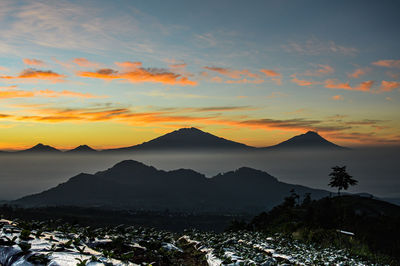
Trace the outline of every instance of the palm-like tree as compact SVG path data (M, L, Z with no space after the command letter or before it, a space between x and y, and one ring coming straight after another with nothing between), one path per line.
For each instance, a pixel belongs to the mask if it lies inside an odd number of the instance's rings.
M359 182L351 177L346 171L346 166L341 167L337 166L333 167L332 168L332 172L328 175L332 177L331 178L329 185L329 186L338 188L338 194L340 197L340 192L342 189L347 190L349 186L351 186L355 185Z

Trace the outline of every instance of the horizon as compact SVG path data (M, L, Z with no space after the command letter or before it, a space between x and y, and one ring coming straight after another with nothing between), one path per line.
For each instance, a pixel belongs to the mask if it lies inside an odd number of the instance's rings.
M231 141L235 140L225 138L224 136L215 135L210 132L204 131L198 128L194 127L183 127L166 133L140 143L133 144L126 146L120 146L102 147L100 148L83 143L77 146L62 147L56 146L46 143L38 143L32 146L27 146L11 149L6 149L0 150L1 151L14 152L21 151L35 147L40 145L49 146L56 149L64 152L83 146L87 146L96 150L96 151L100 151L110 149L115 149L133 146L139 145L165 135L171 133L184 129L196 129L206 133L212 134L213 136L222 138ZM269 146L251 146L246 143L236 142L239 143L244 144L250 147L257 148L264 148L273 146L281 143L294 137L307 134L308 133L314 133L328 141L330 141L322 136L316 131L309 130L309 131L292 136L287 139L285 139L278 143L275 143ZM356 145L352 146L340 146L346 148L384 148L388 145L383 146L365 145Z
M102 149L135 145L182 127L196 127L218 136L255 147L264 147L279 143L293 136L312 130L343 147L400 145L399 95L400 91L400 62L398 28L400 20L396 12L400 6L398 2L351 1L319 2L255 1L250 5L237 1L226 1L184 4L178 1L154 4L146 2L117 1L118 5L107 1L15 1L7 0L0 3L0 20L3 26L0 49L0 126L2 134L0 150L21 149L42 143L65 149L83 144Z

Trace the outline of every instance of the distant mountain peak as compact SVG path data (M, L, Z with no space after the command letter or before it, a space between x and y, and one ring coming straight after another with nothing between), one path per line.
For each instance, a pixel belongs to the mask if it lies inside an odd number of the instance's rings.
M308 131L303 135L315 135L320 136L316 131Z
M295 136L289 139L271 147L272 148L283 148L287 149L292 148L299 148L322 149L342 149L344 148L329 141L324 138L316 132L314 131L307 131L306 133Z
M43 143L39 143L34 146L28 149L21 151L24 152L60 152L59 150L51 146L42 144Z
M66 151L69 152L94 152L98 151L94 149L87 145L81 145L73 149Z
M220 150L227 149L248 149L253 148L244 144L228 140L203 131L197 128L193 127L187 127L178 129L151 140L138 145L113 150L125 151L134 150L189 150L220 149Z

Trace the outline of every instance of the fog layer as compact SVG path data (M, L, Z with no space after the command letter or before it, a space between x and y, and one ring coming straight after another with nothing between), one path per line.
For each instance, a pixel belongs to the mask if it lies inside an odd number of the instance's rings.
M248 152L243 153L227 152L198 152L194 153L184 152L154 152L125 154L101 153L82 155L84 154L4 154L0 156L0 200L7 200L16 199L29 194L40 192L55 186L82 172L93 173L109 168L118 162L128 159L137 160L160 169L169 170L181 168L189 168L209 176L236 169L242 166L246 166L265 171L284 182L303 185L315 188L328 189L329 175L332 166L339 165L347 165L350 174L359 181L358 185L349 189L349 192L367 192L380 197L400 197L400 180L398 168L399 148L360 148L346 151L329 151L325 152L317 151L303 152L281 151Z

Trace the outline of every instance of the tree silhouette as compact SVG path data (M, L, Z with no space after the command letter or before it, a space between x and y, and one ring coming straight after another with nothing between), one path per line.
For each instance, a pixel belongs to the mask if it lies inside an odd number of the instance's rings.
M331 176L329 186L338 188L338 194L340 197L340 190L345 189L343 190L347 190L349 186L351 186L355 185L359 182L351 177L346 171L346 166L341 167L337 166L333 167L332 168L332 172L328 175Z

